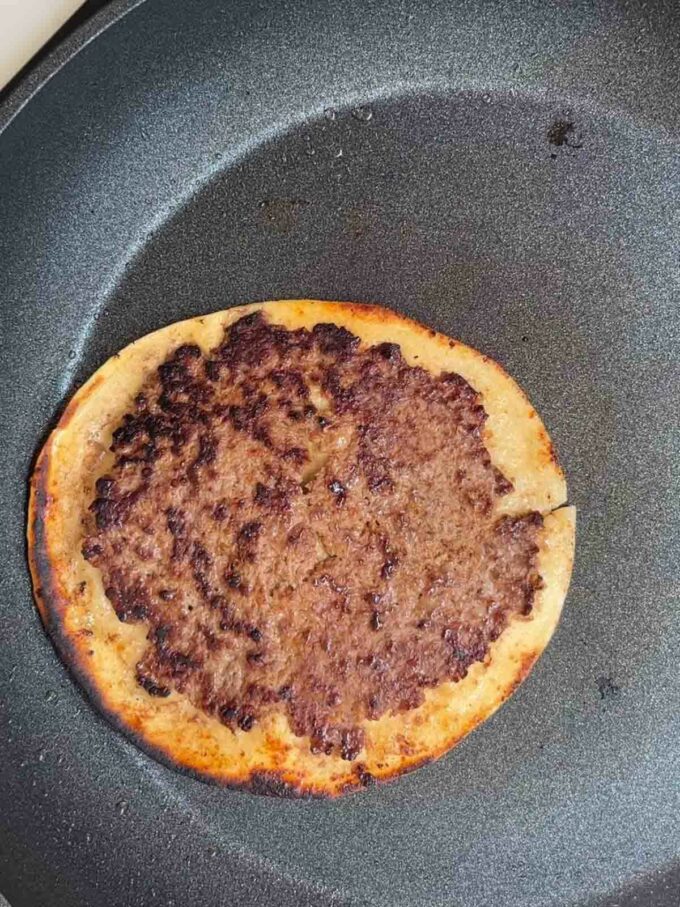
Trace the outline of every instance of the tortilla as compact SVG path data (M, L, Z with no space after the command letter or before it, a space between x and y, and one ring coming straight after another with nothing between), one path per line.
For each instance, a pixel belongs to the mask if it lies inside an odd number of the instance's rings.
M36 600L44 623L66 663L108 719L141 747L165 763L218 783L281 796L333 796L393 777L440 756L494 712L521 683L547 645L558 622L570 579L575 539L575 509L563 506L567 498L566 483L543 424L522 391L500 366L484 355L387 309L366 305L298 300L247 305L174 324L142 338L107 361L73 397L40 454L32 477L28 528L29 556ZM336 754L312 753L308 740L293 733L284 714L270 714L249 731L232 730L176 692L164 698L151 697L136 681L135 668L145 647L147 630L142 623L121 623L104 593L99 571L82 556L84 515L92 499L95 481L112 466L111 434L153 371L181 344L197 344L205 353L219 344L227 326L259 308L270 321L291 330L327 322L344 327L366 344L397 343L406 362L437 374L445 370L459 374L479 393L488 416L483 437L493 463L514 486L501 500L498 514L521 515L535 509L545 517L539 540L538 568L543 581L528 616L515 618L490 648L483 662L473 664L464 679L425 690L425 701L415 709L390 712L363 724L366 743L359 759L349 761Z

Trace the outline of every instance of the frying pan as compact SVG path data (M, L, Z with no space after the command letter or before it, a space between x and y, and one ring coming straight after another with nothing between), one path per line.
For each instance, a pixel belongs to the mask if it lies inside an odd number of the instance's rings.
M425 905L527 907L677 907L680 901L680 614L678 606L678 369L680 254L680 12L675 2L365 2L123 2L109 4L60 46L4 99L0 132L2 468L0 639L0 886L14 907L41 905ZM212 787L160 766L109 727L75 686L46 638L33 605L25 558L26 481L36 452L68 395L105 359L134 338L172 321L245 301L292 296L361 300L388 304L492 355L517 377L543 416L559 450L580 516L575 574L559 632L536 669L514 698L447 757L393 783L340 801L282 801Z

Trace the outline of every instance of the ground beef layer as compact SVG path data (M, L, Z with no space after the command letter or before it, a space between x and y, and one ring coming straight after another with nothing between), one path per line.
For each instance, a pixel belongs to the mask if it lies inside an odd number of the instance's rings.
M362 721L420 705L425 688L464 677L471 663L481 660L513 615L528 614L541 580L536 567L541 516L497 517L494 502L512 487L492 463L483 442L484 411L477 393L456 373L433 374L407 364L394 343L364 348L348 330L331 324L291 331L270 323L260 311L228 327L222 344L205 356L196 346L180 346L160 367L113 435L114 466L97 483L82 554L101 571L106 593L120 619L148 624L148 647L137 667L138 682L154 697L181 691L199 708L233 728L248 731L266 712L283 711L296 734L310 736L312 750L355 758L363 747Z

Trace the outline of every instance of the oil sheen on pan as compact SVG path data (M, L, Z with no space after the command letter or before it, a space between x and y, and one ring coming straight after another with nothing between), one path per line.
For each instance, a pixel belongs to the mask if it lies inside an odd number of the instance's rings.
M390 778L440 756L484 720L519 686L551 639L567 592L573 560L575 517L550 439L535 410L513 380L489 357L382 307L297 300L248 305L172 325L140 339L106 362L74 396L40 454L32 480L28 533L31 569L39 611L64 660L108 719L156 758L212 782L283 796L334 796Z

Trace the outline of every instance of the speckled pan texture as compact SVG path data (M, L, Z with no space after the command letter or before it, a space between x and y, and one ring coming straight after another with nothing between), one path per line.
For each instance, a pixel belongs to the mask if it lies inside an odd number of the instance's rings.
M0 140L0 217L3 528L0 550L0 888L14 907L122 907L126 905L375 905L379 907L677 907L680 901L680 611L678 603L678 364L680 277L680 9L675 2L352 2L147 2L108 5L4 99ZM560 628L536 670L510 702L446 758L390 785L336 802L279 801L211 787L156 764L113 730L81 695L46 638L32 600L24 546L27 480L35 454L65 399L95 368L128 342L169 322L251 300L300 296L385 303L493 356L518 380L544 418L562 459L580 519L576 569Z

